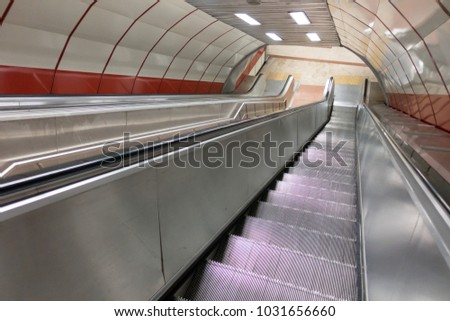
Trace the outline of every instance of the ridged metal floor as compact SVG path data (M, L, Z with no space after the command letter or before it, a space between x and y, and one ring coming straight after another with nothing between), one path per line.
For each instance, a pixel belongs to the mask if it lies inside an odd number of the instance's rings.
M321 144L325 149L319 150L314 143L306 150L310 161L326 160L327 149L333 148L340 141L347 141L339 153L347 165L338 164L334 159L330 166L324 165L315 168L305 165L305 152L292 168L287 168L283 176L257 205L251 213L242 218L234 232L221 244L213 257L202 264L195 273L185 293L178 299L187 300L358 300L358 260L359 255L355 176L355 108L334 107L331 120L313 142ZM333 145L326 147L327 131L332 133Z

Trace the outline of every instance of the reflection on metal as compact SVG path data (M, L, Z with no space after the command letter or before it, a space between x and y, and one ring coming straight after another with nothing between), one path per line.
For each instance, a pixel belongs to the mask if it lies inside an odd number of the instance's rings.
M227 24L233 26L258 39L265 43L273 44L277 44L277 41L272 41L266 36L266 32L274 32L283 39L282 44L287 44L309 46L340 46L340 42L328 8L326 0L312 0L300 1L278 0L265 0L259 5L252 5L244 0L227 1L217 0L208 1L198 0L187 0L187 2ZM310 25L299 26L290 16L288 12L298 12L300 11L305 12L311 21ZM233 14L243 12L254 18L261 23L261 26L250 26L236 18ZM305 35L310 32L316 32L322 40L321 42L311 42Z
M261 142L268 132L278 146L287 141L294 141L294 146L286 151L285 155L275 157L276 167L260 166L247 169L238 166L230 168L223 166L213 169L204 166L180 168L174 163L174 157L179 155L182 160L193 155L194 148L183 149L154 159L152 164L168 161L169 166L140 168L137 164L38 196L2 209L1 217L13 217L0 223L0 300L29 300L147 300L189 264L199 253L247 204L274 175L285 166L285 161L298 149L326 122L333 98L333 90L331 87L326 100L309 106L282 113L275 117L210 140L224 144L230 141L244 142L251 141ZM231 155L234 161L247 160L238 148ZM261 158L264 152L261 147L256 151Z
M388 95L387 99L390 105L416 118L450 132L450 114L445 111L450 104L449 88L450 78L450 61L446 52L449 45L450 25L449 17L445 7L438 1L399 1L385 0L367 1L363 0L349 1L328 0L329 7L343 46L348 48L367 60L368 64L372 67Z
M205 96L203 101L192 99L166 99L162 97L152 100L143 101L138 99L130 104L92 106L92 105L73 107L52 107L35 109L3 111L0 117L0 126L5 134L0 140L0 147L7 151L0 160L1 179L11 179L15 176L37 171L41 172L71 162L101 155L104 142L118 142L125 145L124 136L126 132L130 140L128 144L139 143L146 145L150 142L157 142L170 139L177 135L184 135L242 120L257 117L286 109L293 96L294 79L290 76L278 96L268 97L253 97L253 90L261 91L261 84L256 83L251 91L247 95L213 97ZM264 78L259 78L259 83L263 82ZM27 101L27 106L31 105L32 101ZM36 104L46 102L37 100ZM103 102L109 102L107 98Z
M449 238L450 220L448 214L420 182L405 162L395 151L383 132L377 126L371 113L364 107L360 107L358 112L357 133L360 173L360 195L363 230L364 258L366 278L366 299L371 300L450 300L450 242Z

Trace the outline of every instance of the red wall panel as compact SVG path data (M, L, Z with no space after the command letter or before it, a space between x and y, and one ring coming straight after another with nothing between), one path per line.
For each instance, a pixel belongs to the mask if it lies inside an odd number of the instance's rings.
M0 66L0 94L4 95L13 94L17 95L24 94L32 94L37 95L42 94L50 94L53 77L53 70L33 68L29 68L8 66Z
M67 71L58 70L55 75L55 78L53 86L52 94L70 94L68 95L86 94L88 95L97 94L100 81L102 74L94 73Z
M101 79L100 85L98 91L99 94L130 94L131 92L135 77L133 76L112 75L106 74L102 74Z

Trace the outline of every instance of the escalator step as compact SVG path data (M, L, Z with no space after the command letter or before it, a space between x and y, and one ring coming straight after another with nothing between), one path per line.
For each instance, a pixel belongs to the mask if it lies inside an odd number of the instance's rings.
M217 256L221 263L250 272L283 282L290 283L309 290L314 293L321 293L342 300L355 300L357 295L357 276L355 267L305 254L301 252L279 247L269 244L236 236L230 236L227 245Z
M333 191L321 188L291 184L283 181L278 181L275 186L274 190L280 193L303 196L317 199L318 201L322 200L331 201L347 204L356 204L356 195L353 193L349 193Z
M211 301L261 301L265 300L272 301L313 301L336 300L336 298L326 296L319 293L314 293L290 283L283 282L223 264L213 261L207 261L197 272L186 294L186 298L190 300Z
M309 149L303 152L299 158L295 163L295 165L302 164L309 164L313 165L319 160L323 164L327 166L340 167L354 167L356 161L354 153L350 154L344 154L340 152L335 153L330 151Z
M356 242L339 236L316 232L295 226L248 216L242 220L239 235L243 237L275 245L279 247L288 248L292 250L299 251L303 253L354 266L356 265Z
M296 167L291 167L288 171L289 174L305 176L316 178L324 179L326 180L340 182L348 184L354 184L355 180L355 176L353 175L343 175L338 173L334 173L326 172L321 170L299 169L294 168ZM323 169L323 167L320 168Z
M311 198L291 195L279 193L275 191L269 191L266 198L266 202L289 207L296 209L309 211L312 212L321 213L330 216L338 217L349 220L356 220L356 206L352 204L339 203L330 201L318 200Z
M289 171L293 173L300 173L304 171L307 172L316 172L320 173L320 176L323 177L327 175L332 175L349 176L353 178L354 180L355 176L355 169L348 166L346 167L342 166L340 167L335 167L327 166L323 164L319 166L315 167L311 167L311 165L306 165L302 162L298 162L294 167L291 167Z
M281 181L297 185L305 186L309 186L323 188L329 190L336 191L340 191L350 193L355 193L356 189L356 185L353 183L349 184L343 183L339 181L332 181L327 179L317 178L307 176L297 175L286 173L284 173Z
M336 218L317 213L298 210L292 208L280 206L264 202L259 202L258 205L253 213L254 216L259 218L272 221L300 227L327 234L336 235L350 239L355 239L357 232L357 226L356 222Z

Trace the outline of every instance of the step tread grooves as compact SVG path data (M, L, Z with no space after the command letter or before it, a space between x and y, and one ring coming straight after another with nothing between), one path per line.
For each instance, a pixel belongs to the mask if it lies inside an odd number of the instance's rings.
M354 299L356 295L356 286L357 276L356 267L338 262L325 259L262 242L255 241L237 236L230 236L227 245L222 252L217 258L221 263L284 282L290 283L312 291L325 294L339 299L350 300ZM321 273L326 270L329 273ZM321 280L317 277L323 276Z

